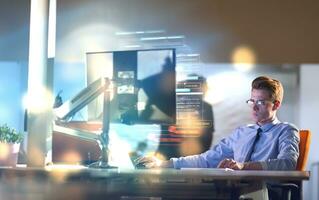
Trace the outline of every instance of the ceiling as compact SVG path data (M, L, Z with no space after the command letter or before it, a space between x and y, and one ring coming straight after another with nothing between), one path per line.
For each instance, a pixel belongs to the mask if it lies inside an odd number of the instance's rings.
M188 47L188 52L199 54L201 61L209 63L232 62L233 54L238 47L245 47L250 49L257 63L319 63L319 26L317 25L319 17L319 1L298 1L290 0L257 2L253 1L198 0L194 1L182 0L63 0L57 0L57 27L56 56L57 60L82 61L87 51L116 50L123 48L122 44L128 40L132 43L141 42L139 38L153 35L138 35L128 38L118 37L116 33L126 31L137 31L164 30L159 36L184 36L181 42ZM0 17L0 60L27 60L28 55L29 22L30 0L1 0ZM165 39L166 43L171 42Z

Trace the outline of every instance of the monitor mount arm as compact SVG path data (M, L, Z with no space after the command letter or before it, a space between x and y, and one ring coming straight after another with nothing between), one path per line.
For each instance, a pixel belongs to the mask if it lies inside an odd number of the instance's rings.
M82 90L71 100L66 102L58 108L54 109L57 118L53 125L53 130L60 133L72 136L88 141L93 141L97 142L100 148L101 152L101 156L100 160L96 162L89 165L89 167L100 168L115 168L109 165L108 162L109 129L110 119L110 92L109 88L110 84L110 80L107 78L100 78L92 83ZM86 131L70 128L62 126L60 122L69 122L73 115L99 96L102 92L104 94L103 107L103 123L102 132L100 135Z

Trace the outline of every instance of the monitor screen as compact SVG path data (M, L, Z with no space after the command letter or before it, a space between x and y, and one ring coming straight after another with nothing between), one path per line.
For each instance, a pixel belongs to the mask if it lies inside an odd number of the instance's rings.
M176 80L175 68L176 64L175 49L157 49L155 50L114 51L112 52L95 52L87 53L87 83L89 84L102 76L112 78L114 86L111 98L111 122L116 122L128 124L141 123L149 123L170 124L175 123L176 113L176 100L175 96ZM92 120L102 117L102 107L103 97L99 97L99 99L91 103L88 107L88 118Z

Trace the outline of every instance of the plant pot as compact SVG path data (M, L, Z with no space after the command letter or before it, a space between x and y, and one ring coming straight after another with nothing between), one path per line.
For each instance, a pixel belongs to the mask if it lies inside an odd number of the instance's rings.
M20 145L20 143L4 143L0 142L0 166L8 166L15 167L17 163L18 154Z

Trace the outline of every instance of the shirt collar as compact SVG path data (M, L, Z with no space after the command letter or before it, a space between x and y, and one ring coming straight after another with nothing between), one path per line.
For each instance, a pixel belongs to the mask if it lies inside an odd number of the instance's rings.
M274 119L274 120L268 123L261 126L260 126L257 124L254 125L256 129L261 128L263 133L264 132L265 132L269 130L275 125L279 123L280 123L280 122L276 116Z

